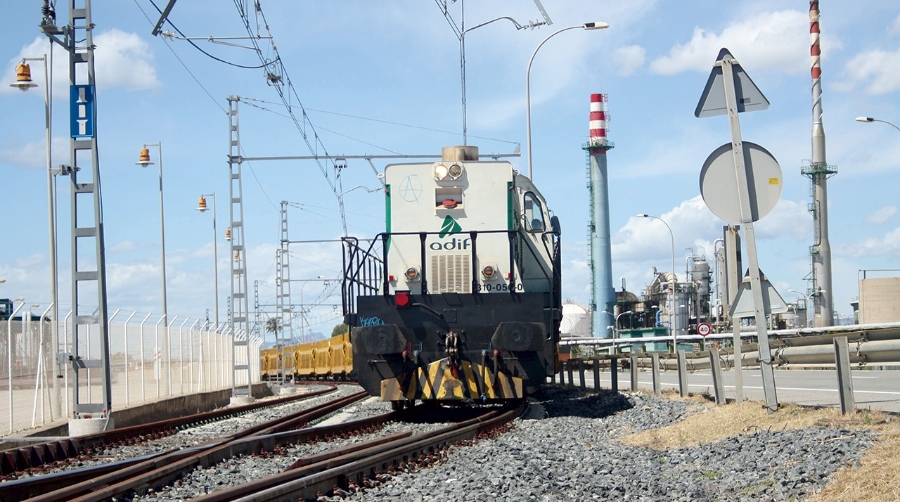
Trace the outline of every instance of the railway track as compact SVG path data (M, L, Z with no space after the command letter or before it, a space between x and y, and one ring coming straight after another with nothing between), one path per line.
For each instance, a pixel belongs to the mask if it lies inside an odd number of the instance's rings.
M199 502L220 502L235 501L248 502L320 500L324 497L342 497L355 491L374 488L395 475L417 471L444 461L451 446L463 444L503 432L511 421L525 411L525 403L484 410L472 418L445 426L433 431L418 434L400 433L384 438L367 441L350 448L336 448L318 455L300 459L281 473L219 491L194 499ZM407 418L420 410L413 408L394 413L406 414Z
M377 485L387 477L403 472L410 472L443 461L449 447L502 429L501 425L511 420L522 411L510 408L448 410L441 408L416 407L334 425L297 429L350 405L364 397L365 393L357 393L329 401L322 405L191 447L172 449L140 457L86 468L0 483L0 500L63 501L139 500L144 493L156 496L190 483L189 477L215 470L248 471L266 463L279 462L265 468L272 473L246 483L209 492L222 486L204 487L190 495L170 493L169 499L236 500L251 496L250 500L282 500L315 499L327 494L336 495ZM457 422L445 424L448 418Z
M254 437L266 437L280 432L303 428L311 421L319 419L347 405L366 397L364 393L358 392L320 405L245 428L241 431L216 438L188 448L178 447L165 449L159 452L128 459L82 468L23 478L0 483L0 501L17 501L37 496L37 500L68 500L129 475L134 476L146 473L164 465L172 465L193 455ZM112 431L81 438L66 438L63 442L73 448L80 447L81 454L30 469L32 473L37 474L36 470L50 467L53 463L60 464L85 461L113 446L149 442L151 438L161 439L179 430L188 430L191 425L217 423L214 416L204 413L179 419L167 429L158 432L162 427L160 423L148 424L147 428L152 434L129 435L119 431ZM220 420L256 409L265 408L305 398L320 396L336 389L332 387L323 391L309 393L285 399L276 399L251 407L239 407L218 411ZM41 451L41 445L34 445L35 451Z
M74 461L88 459L102 451L115 447L145 443L175 434L181 430L213 423L242 415L252 411L278 406L283 404L319 396L335 391L336 387L330 386L326 389L298 395L257 402L251 404L220 409L162 421L111 430L85 436L57 438L51 441L0 451L0 482L5 482L23 477L44 474L47 467L58 467Z

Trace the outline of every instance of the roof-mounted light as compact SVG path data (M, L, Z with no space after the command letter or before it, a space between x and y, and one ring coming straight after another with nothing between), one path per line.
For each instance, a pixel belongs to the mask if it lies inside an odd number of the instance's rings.
M449 170L447 166L442 163L437 163L434 168L434 179L438 181L444 180L448 176Z
M455 180L461 177L463 172L463 166L457 163L453 163L449 168L448 173L450 177Z

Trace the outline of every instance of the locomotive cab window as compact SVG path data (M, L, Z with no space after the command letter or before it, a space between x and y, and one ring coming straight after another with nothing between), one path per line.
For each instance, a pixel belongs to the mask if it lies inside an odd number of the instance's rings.
M543 232L546 226L545 223L541 204L538 198L531 192L527 192L524 196L524 217L525 229L530 232Z

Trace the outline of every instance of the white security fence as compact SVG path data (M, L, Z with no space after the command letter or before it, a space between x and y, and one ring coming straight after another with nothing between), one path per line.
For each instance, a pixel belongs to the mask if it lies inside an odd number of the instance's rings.
M109 357L113 411L171 397L248 385L244 371L233 372L232 343L235 338L224 325L214 326L207 321L175 316L168 324L160 315L116 311L109 319ZM0 410L8 406L7 412L0 412L0 436L68 418L73 404L73 371L70 364L57 365L57 353L72 353L69 315L57 324L44 317L41 321L26 314L21 320L0 320ZM77 391L83 402L102 395L103 373L101 369L89 369L82 372ZM245 351L239 346L235 353L237 364L249 364L252 383L259 382L259 339L251 339L249 361ZM84 359L99 358L100 336L95 329L81 334L78 352ZM237 333L237 340L246 339L246 333Z

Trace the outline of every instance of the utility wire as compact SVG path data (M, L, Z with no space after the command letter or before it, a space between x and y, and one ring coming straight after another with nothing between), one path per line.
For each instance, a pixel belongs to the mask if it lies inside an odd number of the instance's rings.
M181 58L178 55L170 45L168 41L163 38L163 40L167 47L173 55L197 84L224 113L228 112L211 94L203 85ZM155 25L149 17L140 5L137 0L133 0L135 4L148 21L151 26Z
M366 117L319 109L307 108L308 111L321 113L362 120L415 129L446 134L450 134L456 136L461 136L462 134L457 132L438 129L415 125ZM469 137L518 145L520 143L513 141L500 139L481 136L470 135ZM269 101L252 98L248 98L242 97L242 100L251 100L268 104L278 104ZM258 106L247 103L258 108L269 111L274 114L286 117L288 116ZM389 151L386 148L378 147Z
M266 67L266 77L270 85L274 87L304 140L310 152L314 155L329 158L328 153L309 118L289 77L277 50L270 28L261 7L257 1L254 5L258 16L262 18L265 29L268 34L272 50L277 56L273 59L267 59L254 36L249 17L247 16L242 0L234 0L235 6L238 10L246 30L251 37L251 42L260 60ZM341 184L339 170L335 167L336 173L333 178L329 175L328 171L321 161L317 157L316 162L339 203L343 233L347 236L347 226L343 203L340 196ZM300 119L294 111L295 106L300 108ZM295 98L296 104L291 103ZM289 89L285 92L284 86Z
M165 22L169 24L180 36L185 38L186 41L196 49L205 55L219 62L232 66L245 69L258 69L266 67L268 64L264 64L257 66L248 66L230 62L212 55L201 48L195 43L187 38L171 21L167 15ZM162 10L157 6L153 0L149 1L160 14L162 14Z
M264 102L266 103L277 104L248 97L241 97L242 101L249 106L271 113L275 115L290 119L293 118L288 115L283 114L262 106L253 103L250 101ZM324 128L320 126L318 129L332 133L366 145L399 155L399 153L381 146L366 142L354 137L340 133L336 131Z

